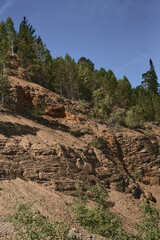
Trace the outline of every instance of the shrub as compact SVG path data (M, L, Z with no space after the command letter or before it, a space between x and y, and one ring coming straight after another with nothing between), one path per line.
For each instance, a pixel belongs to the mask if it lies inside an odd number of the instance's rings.
M98 117L102 119L107 119L111 112L111 110L113 103L112 99L107 95L102 97L101 94L101 89L99 93L99 90L98 90L94 92L94 100L93 98L94 106L93 113L94 117Z
M101 146L100 141L97 139L93 139L90 143L90 145L96 148L100 148Z
M126 125L125 122L125 109L119 109L121 108L116 109L116 107L110 115L108 123L109 121L109 124L112 124L124 126Z
M137 106L132 106L128 112L127 111L126 121L126 125L130 128L138 128L138 127L142 128L144 127L145 117L144 111L142 109L139 105L135 105Z
M92 199L95 202L94 207L90 208L88 205L88 198L82 194L82 190L78 185L76 192L78 197L74 199L72 206L73 211L76 215L76 219L79 221L82 226L88 230L88 232L101 235L101 236L116 240L117 239L122 240L133 239L132 236L129 236L124 233L122 229L121 224L120 218L116 215L110 212L109 208L108 208L106 203L107 197L107 195L104 188L102 184L97 184L97 185L88 189L94 193L94 198Z
M135 239L140 240L159 240L160 238L160 218L158 210L154 207L146 200L144 200L141 206L142 215L142 219L140 223L137 225L139 232L139 236Z
M16 208L16 212L12 215L9 216L9 220L14 224L15 230L16 231L15 240L30 240L55 239L53 240L60 239L64 239L64 240L68 239L67 235L68 231L66 227L62 222L58 222L54 221L55 222L49 222L47 217L43 216L39 211L29 204L22 204L22 203Z

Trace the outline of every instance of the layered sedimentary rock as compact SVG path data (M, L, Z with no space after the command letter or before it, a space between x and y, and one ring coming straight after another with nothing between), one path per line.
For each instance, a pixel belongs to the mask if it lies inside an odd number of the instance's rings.
M71 191L75 189L75 184L77 181L87 184L93 184L100 181L108 188L112 188L118 191L130 193L136 197L140 197L144 190L139 185L140 183L151 184L160 184L160 178L159 134L153 132L152 136L148 137L142 132L135 131L120 127L111 127L106 123L97 122L86 119L85 115L77 111L69 111L69 103L71 108L75 107L74 103L64 99L52 92L35 84L26 82L11 76L11 84L5 104L9 111L8 113L1 113L0 128L0 180L19 177L25 180L31 180L43 184L60 191ZM45 103L43 117L39 123L17 114L26 113L44 102Z

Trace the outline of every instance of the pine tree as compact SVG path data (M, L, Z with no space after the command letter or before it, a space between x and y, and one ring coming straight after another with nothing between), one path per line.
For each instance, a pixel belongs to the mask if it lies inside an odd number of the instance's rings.
M8 76L6 71L5 64L6 63L1 63L0 66L0 86L1 102L1 106L0 111L3 111L4 97L6 91L9 84Z
M33 53L32 59L30 59L30 61L28 65L24 66L26 70L26 79L30 81L35 82L41 85L46 87L47 75L46 68L45 70L46 52L46 47L44 43L43 45L42 39L39 37L37 37L35 36L32 42L32 47L31 49Z
M34 63L34 61L36 58L35 41L35 37L34 35L35 31L32 26L33 25L28 24L28 21L25 16L24 18L20 25L18 36L18 52L17 52L21 60L21 65L26 68L27 67Z
M112 70L110 69L109 69L104 79L104 80L103 84L105 89L106 89L109 96L114 100L115 98L115 93L117 85L117 80Z
M153 63L151 59L149 61L150 66L150 70L143 74L142 73L142 77L143 81L141 83L144 88L148 91L154 92L154 93L158 95L159 91L158 77L157 77Z
M131 104L132 88L132 87L129 81L125 75L123 78L123 79L118 80L117 84L116 93L115 92L116 96L116 102L119 107L125 108L129 108Z
M46 48L44 51L44 57L43 55L44 59L43 66L45 77L45 82L44 86L51 90L53 90L54 89L52 85L53 79L53 60L49 50Z
M92 98L95 106L94 109L94 113L98 116L105 117L105 118L109 116L113 107L115 103L115 93L117 82L117 80L112 70L108 70L108 72L103 68L102 68L98 71L94 71L94 75L96 82L96 90L93 91L93 94Z
M97 72L94 71L94 63L89 59L84 58L86 57L81 57L78 61L77 68L78 66L78 93L80 98L87 101L91 101L93 92L95 90L96 86L96 76Z
M52 62L53 66L53 78L52 87L56 92L57 93L61 95L59 96L64 96L65 98L66 94L65 87L66 78L65 61L62 57L57 57L55 60L54 58Z
M9 17L8 17L6 22L5 24L7 32L7 34L11 50L13 56L16 46L16 40L17 36L14 26L14 24L11 18Z
M7 55L9 50L9 42L7 34L7 30L4 22L2 21L0 24L0 63L2 64L6 64L7 60L7 56L8 57Z
M66 53L65 60L65 65L66 77L66 81L65 86L66 84L67 97L73 100L75 100L77 97L77 81L78 73L76 63L74 60L75 59L72 59L70 55Z
M86 57L82 57L78 60L78 64L82 64L86 66L92 71L94 71L94 63L91 63L93 62L89 59L84 58Z

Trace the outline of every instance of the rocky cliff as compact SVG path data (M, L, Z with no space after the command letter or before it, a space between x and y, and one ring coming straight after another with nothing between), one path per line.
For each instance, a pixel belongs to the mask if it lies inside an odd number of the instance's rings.
M159 150L160 126L150 124L149 130L140 130L135 131L123 127L111 126L108 123L89 118L85 114L90 109L85 105L81 105L75 102L67 100L48 90L36 84L27 82L15 77L10 77L10 86L5 99L5 110L0 115L0 180L20 178L26 181L31 180L49 187L49 188L70 193L75 189L75 184L77 181L90 185L100 181L109 189L113 189L122 192L130 193L138 199L143 194L153 201L156 199L149 193L145 193L142 184L153 185L160 185L160 159ZM35 119L31 113L39 106L43 106L43 113Z

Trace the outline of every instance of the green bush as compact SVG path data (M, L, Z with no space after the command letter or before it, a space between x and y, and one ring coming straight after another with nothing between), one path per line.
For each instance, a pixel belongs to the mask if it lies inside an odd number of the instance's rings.
M159 123L160 123L160 113L158 111L155 115L155 121Z
M117 239L122 240L133 239L132 236L129 236L124 233L122 229L121 224L120 218L116 215L110 212L109 208L108 208L106 203L107 197L107 195L104 188L102 184L97 184L97 185L89 189L94 195L93 201L95 202L94 207L90 208L88 205L88 198L82 194L82 190L78 185L76 192L78 197L74 199L72 206L74 206L72 208L75 214L76 214L76 218L84 228L85 228L91 233L98 234L105 237L116 240Z
M126 120L125 119L126 125L130 128L143 128L144 126L145 118L145 114L141 107L138 105L134 106L133 105L127 113Z
M44 216L36 209L31 205L27 204L22 204L22 203L16 208L16 212L12 215L9 216L9 221L13 223L15 228L16 235L15 236L15 240L39 240L50 239L54 240L59 239L65 239L63 240L70 239L67 237L68 231L65 225L61 222L55 222L57 221L52 222L48 221L48 218Z
M158 210L154 207L146 200L144 200L141 206L142 216L142 221L141 219L140 224L137 225L139 232L139 236L135 239L140 240L159 240L160 238L160 218Z
M85 228L91 233L98 234L109 239L120 240L160 240L160 218L158 210L154 207L146 200L143 201L141 208L142 214L142 218L137 225L138 235L128 234L124 233L121 222L119 216L115 215L116 214L111 213L106 203L107 199L107 194L103 185L101 184L96 184L98 185L91 187L87 189L92 192L91 197L92 195L92 207L89 207L89 197L86 197L83 190L78 184L76 191L77 198L75 198L72 204L72 208L76 216L76 218L84 228Z
M90 145L96 148L100 148L101 146L99 139L93 139L90 143Z
M79 185L77 185L76 193L77 197L75 197L72 203L72 209L76 216L76 218L80 223L89 233L96 234L100 235L109 239L120 240L160 240L160 218L158 210L146 200L143 201L141 208L142 214L142 218L137 225L138 233L135 237L133 234L127 234L123 231L121 222L119 216L112 213L106 204L108 196L106 190L102 184L98 184L91 187L84 188L90 192L89 197L86 196ZM15 240L56 240L61 239L66 240L73 239L68 236L68 229L64 223L55 221L49 221L49 219L41 214L33 205L28 203L26 204L21 203L17 206L14 214L4 219L13 223L15 228ZM92 199L92 207L88 206Z
M125 109L115 108L110 115L109 120L108 119L109 124L112 124L124 126L126 125L125 122Z
M97 117L103 119L109 118L107 117L110 115L113 104L113 102L110 96L109 95L103 96L101 96L101 94L104 95L101 93L101 89L98 89L98 90L94 92L93 96L93 100L94 106L93 113L94 117Z

